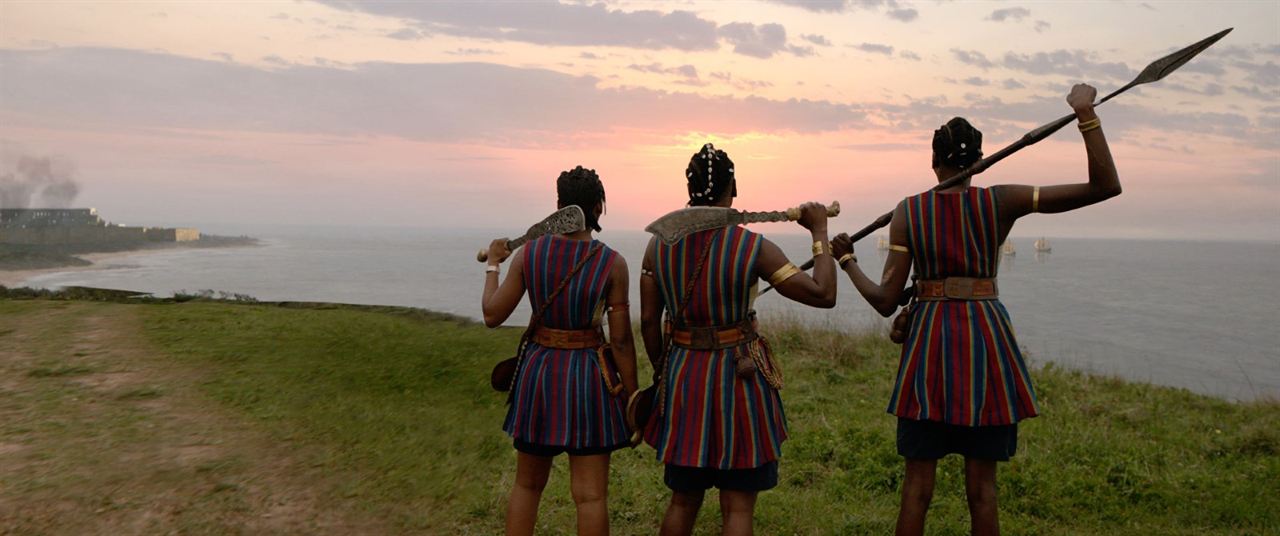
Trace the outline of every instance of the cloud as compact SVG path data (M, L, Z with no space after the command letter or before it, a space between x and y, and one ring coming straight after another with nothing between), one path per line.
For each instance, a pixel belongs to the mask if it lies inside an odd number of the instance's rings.
M225 52L214 52L213 55L222 59L229 62L235 60L232 54Z
M965 64L975 66L985 70L994 66L994 63L987 59L984 54L978 51L969 51L956 49L952 49L953 56L959 61Z
M470 48L459 48L452 51L447 51L444 53L451 55L469 56L472 55L486 55L497 54L498 52L492 49Z
M907 50L903 50L899 52L899 56L905 59L913 61L921 61L922 59L919 55L911 51Z
M659 74L670 74L679 76L686 79L697 80L699 77L697 70L693 65L684 65L676 67L667 67L657 62L646 65L630 64L628 68L636 71Z
M713 50L718 47L716 23L687 11L662 12L651 10L627 11L611 9L603 3L589 4L565 4L552 0L530 0L515 2L362 2L343 0L316 0L321 3L339 9L406 20L422 31L458 36L505 41L516 41L547 45L580 46L612 46L648 49Z
M832 46L832 42L825 37L821 35L811 34L805 34L800 37L805 40L820 46Z
M1056 50L1049 52L1040 52L1032 54L1017 54L1009 51L1003 59L1002 65L1007 68L1038 75L1060 75L1072 77L1088 77L1092 78L1105 77L1116 79L1128 79L1137 74L1124 63L1114 62L1099 62L1094 60L1095 54L1081 50Z
M385 37L398 40L412 40L421 39L429 36L430 35L413 28L402 28L402 29L392 32L386 34Z
M752 91L773 86L773 83L766 81L747 79L734 77L730 72L711 72L710 77L721 81L741 90Z
M1280 100L1280 92L1270 91L1266 91L1256 86L1245 86L1235 85L1230 88L1236 92L1247 97L1266 102L1274 102Z
M1028 9L1020 7L1014 7L1012 8L1005 8L994 10L986 19L997 22L1002 22L1006 20L1020 21L1032 14Z
M861 124L866 114L857 106L813 100L717 97L635 88L603 88L595 78L529 68L519 68L483 63L414 64L369 62L334 68L293 64L271 71L226 62L120 49L68 48L36 51L0 50L0 71L7 75L0 89L0 113L44 123L115 129L144 128L317 134L339 136L383 136L435 142L510 145L572 144L619 129L656 132L713 131L726 135L754 132L789 132L812 133L837 130ZM676 71L691 75L697 70L680 66Z
M1025 85L1017 80L1013 79L1007 79L1003 81L1002 86L1003 88L1011 90L1016 89L1021 89L1026 87Z
M918 18L918 12L913 8L899 4L896 0L771 0L776 3L798 7L811 11L821 13L841 13L861 9L878 11L883 8L886 16L904 22L910 22Z
M873 43L863 43L858 45L849 45L853 48L866 52L888 55L892 55L895 47L888 45Z
M752 23L735 22L721 26L718 31L720 36L734 47L733 51L738 54L764 59L769 58L778 53L787 52L797 56L806 56L814 54L812 48L787 45L786 29L782 25L774 23L767 23L758 26Z
M595 60L604 59L604 57L590 52L581 52L579 55L580 58L585 59Z
M1037 20L1034 24L1034 30L1038 33L1042 33L1046 31L1051 28L1051 24L1049 22L1042 20Z

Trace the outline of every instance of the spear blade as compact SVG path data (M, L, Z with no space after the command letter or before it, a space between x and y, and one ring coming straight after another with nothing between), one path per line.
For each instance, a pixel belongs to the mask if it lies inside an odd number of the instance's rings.
M1156 60L1147 66L1134 80L1101 99L1097 104L1102 104L1113 97L1135 86L1161 80L1211 46L1234 29L1228 28L1171 54Z

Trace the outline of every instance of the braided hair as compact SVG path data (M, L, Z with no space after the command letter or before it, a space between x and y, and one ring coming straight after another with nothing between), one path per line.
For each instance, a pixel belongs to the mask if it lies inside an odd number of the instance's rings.
M562 207L577 205L583 210L586 226L598 232L602 230L594 209L597 204L603 204L605 200L605 193L603 184L594 170L576 166L574 169L562 172L557 180L557 186L558 204Z
M983 154L981 148L982 134L965 119L960 117L955 117L934 132L932 143L932 165L935 169L944 165L961 170L965 169L982 158Z
M686 175L690 206L705 206L714 204L728 190L736 197L736 187L734 175L734 165L725 151L715 149L711 143L706 143L699 152L692 156L686 170Z

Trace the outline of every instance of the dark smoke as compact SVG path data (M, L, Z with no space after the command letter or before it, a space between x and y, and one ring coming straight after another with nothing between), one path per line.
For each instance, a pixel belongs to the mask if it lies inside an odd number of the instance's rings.
M74 167L67 160L50 157L33 157L24 155L19 157L10 165L5 165L6 170L0 174L0 208L70 208L79 192L79 184L73 179ZM32 207L33 200L39 202L38 206Z

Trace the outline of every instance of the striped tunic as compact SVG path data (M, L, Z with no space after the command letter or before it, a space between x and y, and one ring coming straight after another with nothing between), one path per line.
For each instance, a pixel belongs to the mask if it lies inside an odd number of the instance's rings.
M533 444L579 449L616 446L628 441L629 433L625 418L625 401L608 393L604 383L596 349L570 350L547 348L531 342L526 350L503 429L514 438ZM587 329L592 327L605 300L605 287L617 253L602 244L602 249L584 266L544 313L541 325L557 329ZM524 281L533 309L537 310L579 261L599 242L574 240L549 234L524 246Z
M769 386L760 372L745 381L736 374L735 356L749 349L746 345L722 350L695 350L673 347L667 357L663 405L664 411L650 420L644 439L656 448L659 461L677 466L728 469L754 468L778 459L787 433L784 413L778 392ZM669 312L684 296L686 287L708 242L712 242L702 274L695 286L684 318L688 326L719 326L742 322L748 318L756 281L755 264L762 238L740 226L695 233L671 246L658 242L655 253L655 277L661 289L665 306Z
M1036 395L1005 308L999 300L949 301L918 301L901 355L900 365L888 411L896 416L918 420L930 420L965 426L1007 425L1037 415ZM916 275L923 280L955 277L995 278L1000 257L998 229L998 205L994 190L972 187L962 192L949 193L927 192L906 199L906 210L909 245Z

